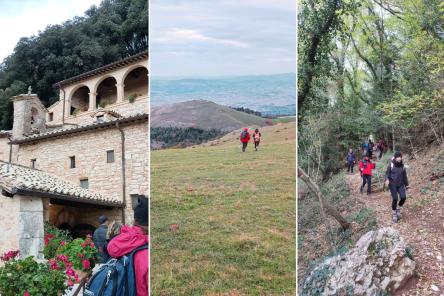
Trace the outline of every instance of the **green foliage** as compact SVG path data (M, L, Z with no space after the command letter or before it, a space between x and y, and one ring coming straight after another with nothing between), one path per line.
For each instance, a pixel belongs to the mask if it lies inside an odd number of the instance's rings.
M164 143L163 148L175 146L185 147L190 145L199 144L223 136L226 132L214 129L207 130L196 128L191 127L187 128L167 127L168 128L160 127L151 127L150 132L152 142L155 141L159 142Z
M86 72L136 53L147 50L148 46L148 3L144 0L104 0L99 7L93 6L85 12L85 16L72 18L61 25L50 25L36 36L24 37L17 43L13 53L4 60L0 67L0 129L9 129L12 125L12 107L9 101L10 96L26 92L26 87L30 85L47 106L58 100L58 95L52 85L57 82ZM19 85L14 81L20 81ZM23 89L23 84L27 86Z
M67 256L69 262L72 263L74 268L78 270L89 270L93 268L96 260L97 250L90 236L85 239L80 238L76 239L71 242L59 247L57 250L57 254L59 254ZM86 266L85 261L88 261Z
M412 260L414 260L414 250L411 246L407 246L405 249L405 252L404 257L406 257Z
M23 295L27 291L31 295L57 296L59 291L63 291L68 287L65 283L66 277L64 271L53 270L46 264L36 262L33 257L29 257L19 260L12 260L5 262L4 266L0 268L0 293L4 296L12 296Z
M130 103L134 103L136 98L137 98L137 95L135 94L131 94L133 95L128 96L128 100Z
M57 249L62 245L71 242L72 238L67 230L62 230L47 222L45 222L44 229L45 236L44 237L44 241L45 247L44 245L43 253L46 259L54 258L57 253Z

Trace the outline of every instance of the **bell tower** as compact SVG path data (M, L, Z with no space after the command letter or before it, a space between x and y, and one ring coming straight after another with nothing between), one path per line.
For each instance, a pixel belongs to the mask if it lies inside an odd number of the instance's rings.
M14 110L13 125L12 133L13 139L18 139L28 135L39 133L46 131L46 117L47 109L43 105L36 94L31 94L32 90L29 86L27 94L22 94L12 97L11 99L13 103Z

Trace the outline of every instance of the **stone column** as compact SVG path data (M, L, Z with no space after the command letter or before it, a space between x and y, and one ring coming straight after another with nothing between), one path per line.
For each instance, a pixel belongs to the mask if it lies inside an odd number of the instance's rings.
M124 98L124 84L122 83L118 83L116 84L117 92L117 103L122 102L123 102Z
M91 92L89 94L89 107L88 111L92 111L96 109L96 101L97 93Z
M28 256L33 256L38 259L43 259L43 255L42 253L44 245L44 226L43 203L41 198L36 197L24 196L18 194L13 197L20 199L20 208L18 220L18 233L20 256L21 258L25 258Z

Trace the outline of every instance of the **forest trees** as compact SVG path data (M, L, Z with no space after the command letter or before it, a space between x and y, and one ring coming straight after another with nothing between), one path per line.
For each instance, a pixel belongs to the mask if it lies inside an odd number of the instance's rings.
M299 164L309 175L321 180L327 178L331 172L335 172L342 168L344 155L349 147L358 148L364 139L371 134L376 138L382 138L407 152L414 152L422 141L439 143L443 141L444 128L443 107L444 101L442 89L444 82L444 4L438 0L421 1L380 0L350 1L307 0L302 2L299 14L298 47L299 51L298 78Z
M54 83L99 67L136 53L147 50L148 46L148 13L147 0L104 0L99 7L93 6L85 12L85 17L76 17L60 25L51 25L35 36L21 38L11 55L6 58L0 66L0 129L10 129L12 125L12 105L9 98L25 90L22 86L31 86L47 106L53 103L58 99L57 91L52 87Z

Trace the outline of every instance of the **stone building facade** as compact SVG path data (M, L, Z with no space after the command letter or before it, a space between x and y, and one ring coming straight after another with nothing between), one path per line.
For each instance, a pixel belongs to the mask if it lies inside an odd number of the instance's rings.
M6 234L0 241L0 253L18 247L24 255L40 256L43 240L43 222L47 221L61 228L67 228L79 235L98 226L97 219L99 215L105 214L110 218L129 224L133 223L132 207L133 201L138 194L148 196L149 192L148 91L148 53L144 52L100 68L60 82L55 85L60 91L60 100L46 108L35 94L30 92L12 98L14 106L14 121L12 131L0 131L0 181L2 195L0 199L0 227ZM18 173L11 177L9 170ZM32 220L34 227L27 222Z

